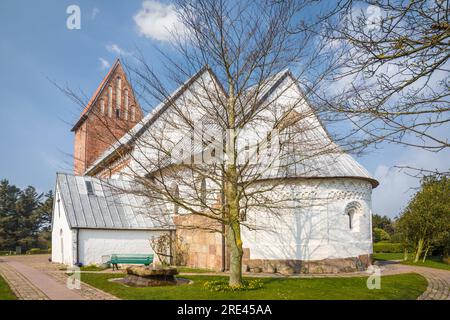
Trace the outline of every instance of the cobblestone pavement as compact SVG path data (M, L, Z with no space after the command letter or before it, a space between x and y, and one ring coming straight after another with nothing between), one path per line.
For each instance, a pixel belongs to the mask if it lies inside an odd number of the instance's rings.
M380 263L382 274L388 275L388 274L411 273L411 272L420 274L426 278L428 282L428 286L426 291L422 295L418 297L418 300L450 300L450 271L446 270L415 266L404 265L397 263L388 262Z
M82 299L91 300L117 300L118 298L112 295L91 286L82 282L81 283L80 289L70 290L66 287L68 276L64 270L61 270L61 265L48 262L49 255L29 255L27 256L16 256L0 257L0 271L5 279L10 285L15 294L21 299L28 300L58 298L54 296L49 298L49 294L45 295L43 291L39 289L14 267L14 264L24 265L26 267L35 269L37 274L43 274L55 282L57 287L63 286L66 290L67 295L74 298L77 296ZM60 296L59 299L65 298Z
M5 260L0 259L0 274L8 283L10 287L13 292L19 299L24 300L48 300L49 298L40 290L36 287L26 278L8 264L7 264Z

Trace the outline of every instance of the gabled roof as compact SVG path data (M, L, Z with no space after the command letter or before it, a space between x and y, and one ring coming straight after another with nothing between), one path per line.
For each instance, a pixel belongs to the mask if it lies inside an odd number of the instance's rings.
M373 178L367 170L348 154L342 151L340 147L333 142L333 140L313 110L314 117L318 124L317 128L308 133L309 137L303 137L307 140L314 136L315 141L323 140L323 149L328 151L321 154L310 156L304 154L300 154L300 149L293 153L287 152L284 150L280 157L280 165L261 174L261 180L270 179L301 178L356 178L368 181L375 187L379 184L377 180ZM95 161L91 167L87 169L86 174L91 172L104 161L113 155L115 151L121 147L129 145L136 139L143 134L170 105L176 99L205 72L209 72L216 82L218 80L211 69L204 67L175 91L166 101L160 104L138 124L105 152L100 158ZM263 86L259 88L257 104L261 104L268 100L283 83L290 80L294 82L300 92L301 90L296 79L292 74L288 68L272 76ZM203 145L191 146L194 154L202 152ZM178 144L184 149L189 149L185 141L181 140ZM216 125L211 123L211 129L221 129ZM168 159L167 165L174 163ZM250 95L253 88L248 89ZM305 100L308 106L312 108L310 104ZM188 139L189 144L192 139ZM328 143L331 147L327 147Z
M161 221L161 219L165 219L169 216L164 212L165 207L149 206L145 199L125 190L131 190L131 184L127 181L115 179L102 180L86 176L75 176L70 174L58 173L56 182L57 186L70 228L93 229L149 230L159 230L163 229L172 230L174 227L171 221Z
M75 131L86 119L89 112L91 108L96 102L100 94L103 90L106 84L107 84L117 67L121 65L120 59L117 59L104 78L85 107L82 112L79 119L75 124L71 130L71 131Z
M208 72L220 86L215 75L208 66L205 66L184 83L180 86L164 101L159 104L127 133L120 139L111 146L86 170L85 174L88 174L106 160L113 156L116 151L122 147L130 145L145 132L145 130L153 124L172 104L178 98L194 83L205 73Z

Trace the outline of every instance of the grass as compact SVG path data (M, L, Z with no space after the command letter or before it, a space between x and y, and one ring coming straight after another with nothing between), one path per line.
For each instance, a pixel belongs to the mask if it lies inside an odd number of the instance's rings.
M450 270L450 264L443 262L442 257L428 257L423 263L422 260L421 260L416 263L415 263L411 260L404 261L400 262L403 264L415 266L420 266L433 268L438 269L446 270Z
M213 273L216 271L211 270L198 268L180 267L176 267L179 273Z
M395 260L403 260L404 254L402 253L374 253L372 257L376 260L382 261Z
M374 253L373 256L375 260L385 261L390 260L401 260L401 264L409 265L414 266L420 266L433 268L437 269L450 270L450 264L446 263L442 260L442 257L436 256L428 257L423 263L421 259L416 263L413 262L411 258L406 261L403 261L404 255L403 253Z
M107 281L118 276L111 274L83 274L80 280L123 299L138 300L156 300L187 299L192 300L205 299L209 300L220 299L234 300L261 299L277 300L282 299L293 300L302 299L317 300L321 299L334 300L338 299L355 300L373 300L392 299L407 300L416 299L427 287L427 280L418 274L406 274L381 277L381 290L368 290L366 284L366 277L337 278L313 278L309 279L289 278L259 278L263 283L263 288L254 290L235 292L212 292L204 288L203 284L207 281L227 279L225 277L197 275L183 277L194 281L193 284L180 286L139 288L127 287L119 283Z
M10 288L9 286L4 279L0 276L0 300L16 300L17 298L13 293Z
M89 266L84 266L80 267L80 270L83 271L101 271L105 270L105 268L97 266L98 265L87 265Z

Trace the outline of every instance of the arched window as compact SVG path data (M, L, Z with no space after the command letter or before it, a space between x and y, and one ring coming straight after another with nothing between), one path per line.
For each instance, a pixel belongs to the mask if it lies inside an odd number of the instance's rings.
M102 116L105 112L105 103L104 99L101 99L100 102L100 109Z
M133 105L131 108L131 120L134 121L135 121L135 109Z
M109 86L108 89L108 116L111 117L112 117L113 107L113 101L112 103L113 97L113 90L112 86Z
M129 98L128 89L125 89L124 94L124 116L125 120L128 120L128 114L129 102Z
M201 181L200 190L200 194L202 206L205 207L206 205L206 200L207 196L206 191L207 193L206 186L206 180L204 177Z
M119 77L117 77L116 82L116 108L119 109L120 109L121 105L121 78Z
M180 195L179 192L179 188L178 184L175 183L173 186L173 198L177 199L175 200L179 199ZM179 207L178 203L175 202L174 205L174 213L175 215L179 214Z
M351 201L353 202L348 203L345 209L345 213L347 217L348 221L348 226L349 230L354 231L358 231L357 218L360 213L361 213L362 209L362 207L360 203L356 201Z
M354 209L351 209L347 211L348 219L348 225L350 230L354 229L353 228L353 221L354 213L355 213Z

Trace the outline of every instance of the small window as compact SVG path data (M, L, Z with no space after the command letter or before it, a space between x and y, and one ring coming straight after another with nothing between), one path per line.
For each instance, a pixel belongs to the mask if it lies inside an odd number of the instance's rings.
M112 111L113 106L112 102L113 98L113 90L112 86L109 86L108 89L108 116L111 117L112 117Z
M100 100L100 104L101 114L103 115L105 112L105 103L104 99L102 99Z
M347 212L348 217L348 221L349 229L352 230L353 228L353 221L354 213L354 209L352 209Z
M179 194L179 188L177 184L174 184L173 191L173 197L175 200L179 199L180 195ZM175 202L174 205L174 213L175 215L179 214L179 207L178 203Z
M92 182L90 181L85 181L87 191L88 195L94 195L94 191L93 189Z
M247 219L246 210L241 210L240 213L240 220L242 221L246 221Z
M125 89L124 94L124 116L125 120L128 120L128 114L129 102L129 98L128 89Z
M206 180L204 177L201 181L200 192L202 206L205 206L206 204L207 193L206 186Z
M120 109L116 109L116 113L115 114L117 119L121 118L120 117Z
M267 156L270 157L271 157L272 141L272 133L270 132L268 132L267 137Z
M361 204L357 201L353 201L349 203L348 203L345 209L345 214L347 218L347 223L349 230L355 232L359 232L359 220L361 215L362 209L362 208Z

